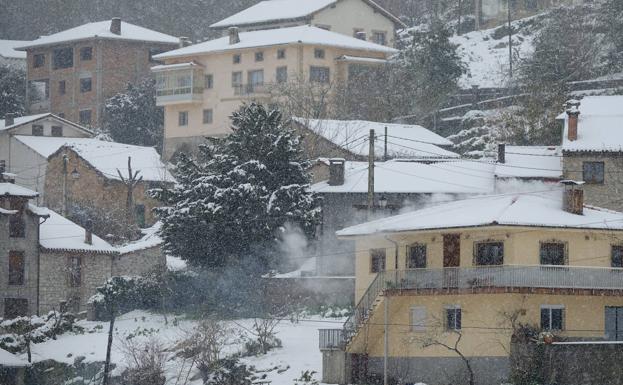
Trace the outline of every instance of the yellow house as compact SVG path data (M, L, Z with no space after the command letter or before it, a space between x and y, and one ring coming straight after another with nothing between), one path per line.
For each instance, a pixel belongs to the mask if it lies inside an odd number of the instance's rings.
M178 150L191 150L207 136L223 136L229 132L231 113L240 107L243 102L251 100L266 101L277 95L281 97L280 87L291 85L310 85L331 91L333 85L347 80L350 66L377 65L398 51L393 48L358 39L311 26L297 26L284 28L239 33L236 27L231 28L228 36L156 55L155 59L164 60L165 64L151 68L157 78L157 104L165 107L164 140L164 157L169 158Z
M353 366L363 364L370 373L382 375L386 368L388 377L407 383L424 382L428 384L466 383L466 367L454 347L467 358L474 371L477 384L501 384L508 379L511 335L518 325L528 325L570 340L623 340L623 213L583 206L581 190L572 185L565 192L523 193L477 197L443 204L347 228L337 232L339 238L356 240L356 309L340 333L329 330L321 331L320 346L328 359L340 346L351 356ZM344 382L336 374L324 372L334 382ZM339 353L332 356L344 360Z

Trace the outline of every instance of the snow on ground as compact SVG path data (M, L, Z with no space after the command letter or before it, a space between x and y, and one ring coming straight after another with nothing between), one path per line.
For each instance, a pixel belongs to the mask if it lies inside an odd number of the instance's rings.
M272 385L291 385L294 379L300 377L302 370L317 371L316 378L320 379L322 357L318 347L318 328L340 328L343 320L334 318L328 319L317 317L309 317L296 323L281 321L276 329L276 337L282 341L283 347L274 350L263 356L242 358L245 364L252 365L259 371L271 370L266 373ZM126 362L121 341L131 334L144 334L140 338L155 338L169 348L192 331L197 322L169 315L167 326L162 315L136 310L118 317L115 323L115 340L112 353L112 362L120 365L114 373L119 374ZM33 361L37 362L50 359L72 365L76 357L84 356L86 362L104 361L107 341L108 322L79 321L78 324L86 329L84 334L65 333L56 340L51 340L32 346ZM188 368L184 370L181 359L167 361L167 384L174 384L180 372L185 374ZM253 319L229 321L230 327L249 336L248 330L252 327ZM243 344L238 337L225 350L230 353L240 352ZM199 379L188 384L197 385L202 384Z

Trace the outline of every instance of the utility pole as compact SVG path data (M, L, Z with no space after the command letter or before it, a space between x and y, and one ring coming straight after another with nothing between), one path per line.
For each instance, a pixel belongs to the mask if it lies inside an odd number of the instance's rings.
M62 158L63 164L63 173L62 196L62 207L61 211L63 216L66 217L67 215L67 190L68 162L68 158L67 154L63 154Z
M374 157L375 133L374 129L371 129L369 136L369 144L368 167L368 194L367 198L368 210L368 216L373 211L374 207L374 161L375 161Z
M387 161L388 159L388 128L386 125L384 128L384 161Z
M507 7L508 27L508 31L509 59L509 75L511 79L513 76L512 52L512 29L511 20L511 0L507 0Z

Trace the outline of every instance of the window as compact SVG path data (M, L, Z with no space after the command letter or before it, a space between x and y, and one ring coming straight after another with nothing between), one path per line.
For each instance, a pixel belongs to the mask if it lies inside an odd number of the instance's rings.
M212 89L214 85L213 79L213 75L212 74L208 74L204 76L205 82L205 88L208 89Z
M206 124L212 124L213 122L213 110L211 109L204 109L203 112L203 123Z
M61 118L65 118L65 114L63 113L58 113L57 116Z
M353 37L354 37L361 40L365 40L365 33L363 29L361 28L354 28L353 31Z
M504 257L504 242L481 242L479 243L475 243L474 248L474 265L502 265Z
M382 45L386 45L386 34L385 32L381 32L377 31L372 33L372 41L377 44Z
M49 79L42 79L36 80L29 81L29 85L28 83L30 93L29 97L31 102L37 102L44 101L49 99Z
M611 265L612 267L623 268L623 246L619 245L615 245L617 246L612 246L611 251Z
M607 306L605 309L605 339L611 341L623 341L623 307L611 307Z
M241 63L241 55L239 54L234 54L233 57L233 64L237 64Z
M543 242L540 246L540 263L543 265L566 265L566 246L564 243L552 242Z
M277 54L277 58L280 59L285 59L286 57L286 50L284 49L278 49Z
M461 330L462 318L462 312L460 306L452 306L450 307L446 307L445 312L445 321L446 330Z
M61 126L52 126L51 129L51 135L54 137L62 137L63 135L63 127Z
M19 298L5 298L4 303L4 318L11 319L22 316L26 316L28 312L28 300Z
M83 125L90 125L92 120L92 114L91 110L81 110L79 113L79 123Z
M69 68L73 66L73 48L61 48L59 49L55 49L53 52L52 64L54 69L58 69Z
M412 306L410 309L410 325L411 331L415 332L419 332L426 331L427 315L426 306Z
M184 126L188 125L188 111L180 111L178 114L178 125L180 126Z
M90 92L92 89L92 79L90 78L83 78L81 79L80 80L80 92L84 93L86 92Z
M325 57L325 53L324 49L320 49L316 48L315 50L314 48L314 57L317 59L324 59Z
M9 216L9 236L12 238L25 238L25 222L20 211L19 213Z
M9 274L8 281L9 285L24 285L24 251L9 251Z
M145 212L145 205L143 204L136 204L135 207L135 216L136 222L139 227L144 228L146 223Z
M248 74L248 78L249 84L248 91L252 93L255 92L260 92L262 87L264 83L264 74L263 70L255 70L253 71L249 71Z
M58 94L60 95L64 95L66 92L66 81L63 80L58 82Z
M69 264L68 270L69 276L69 283L70 287L81 287L82 265L82 258L78 256L73 256L75 257L70 257L68 262Z
M276 72L276 82L279 83L286 83L287 81L287 67L285 66L281 66L283 67L277 67Z
M33 57L33 68L39 68L44 66L45 64L45 55L43 54L35 54Z
M406 265L406 269L422 268L426 268L427 260L427 248L425 244L415 244L408 247L408 251Z
M548 331L559 331L564 330L564 306L558 305L542 305L541 308L541 329Z
M242 84L242 72L233 72L232 75L232 87L236 88L241 86Z
M44 133L44 129L42 125L32 125L32 136L43 136Z
M604 162L583 162L583 181L587 183L594 184L604 184Z
M92 60L92 47L82 47L80 50L80 59L83 61L87 61Z
M370 252L370 273L377 273L385 270L386 266L386 249L372 249Z
M325 83L329 83L330 79L330 69L327 67L310 66L310 81L312 82Z
M263 61L264 59L264 57L263 52L259 51L261 52L256 52L255 55L255 61L258 62Z

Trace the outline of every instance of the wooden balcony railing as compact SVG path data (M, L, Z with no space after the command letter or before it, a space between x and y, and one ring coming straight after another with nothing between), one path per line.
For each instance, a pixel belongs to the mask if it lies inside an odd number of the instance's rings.
M345 344L344 335L344 329L319 329L319 346L320 350L340 350L344 349L344 342Z

